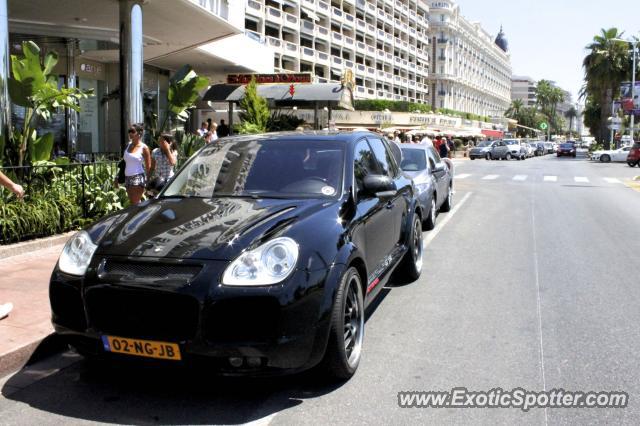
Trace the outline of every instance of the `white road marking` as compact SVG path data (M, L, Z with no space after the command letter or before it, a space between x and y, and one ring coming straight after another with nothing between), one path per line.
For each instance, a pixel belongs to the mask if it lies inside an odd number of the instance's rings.
M484 180L494 180L498 178L500 176L498 175L487 175L482 178Z
M621 181L619 179L615 178L610 178L604 177L606 178L602 178L608 183L621 183Z
M544 181L547 182L556 182L557 180L557 176L550 176L546 175L548 176L544 176Z
M459 175L455 175L454 178L457 179L465 179L469 177L470 176L472 175L468 174L461 174Z
M515 175L513 178L514 181L524 181L526 180L528 176L526 175Z
M574 181L577 183L589 183L589 179L586 177L574 177Z
M468 192L459 202L455 203L453 208L449 213L444 213L446 216L441 221L437 222L435 228L432 230L427 232L428 235L424 239L423 246L426 248L448 222L464 204L469 198L472 194L472 192Z

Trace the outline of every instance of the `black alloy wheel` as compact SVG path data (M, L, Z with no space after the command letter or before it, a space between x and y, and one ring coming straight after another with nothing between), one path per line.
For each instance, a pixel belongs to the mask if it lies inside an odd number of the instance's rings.
M436 201L436 194L435 191L432 195L431 205L425 221L425 226L423 227L427 230L431 230L434 229L436 222L437 216Z
M407 251L398 267L398 271L401 281L407 283L416 281L420 276L423 264L423 251L422 226L420 218L417 214L414 214L413 224L411 230Z
M605 154L600 157L600 161L604 163L609 163L611 161L611 157L609 155Z
M335 298L332 313L329 340L323 361L323 367L330 376L336 379L345 380L353 376L358 367L361 357L364 334L364 300L362 284L358 271L355 267L350 267L343 275L340 281Z

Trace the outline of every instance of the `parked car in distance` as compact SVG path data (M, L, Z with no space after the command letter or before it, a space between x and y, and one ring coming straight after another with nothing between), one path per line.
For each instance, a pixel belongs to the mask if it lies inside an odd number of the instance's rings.
M632 148L628 146L613 150L602 150L594 151L591 155L591 160L598 161L605 163L612 162L626 162Z
M469 156L470 160L474 160L478 158L483 158L487 159L487 160L491 158L491 153L492 147L494 142L490 141L481 141L474 147L469 150Z
M509 160L513 158L510 147L505 141L501 140L495 140L492 145L490 159L495 160Z
M554 148L553 143L549 142L544 142L545 152L545 154L550 154L554 152Z
M545 147L544 148L544 143L540 141L534 141L530 144L533 146L534 150L534 156L540 156L544 155Z
M230 137L222 144L209 144L193 155L156 198L105 217L72 237L63 250L49 282L52 321L59 336L88 358L124 358L181 364L200 359L223 374L246 375L293 373L321 364L330 376L346 380L357 371L363 348L365 308L374 301L394 271L409 282L418 278L422 269L422 213L412 180L401 171L386 140L370 132L332 132L302 133L290 132Z
M523 142L522 145L525 149L527 158L529 158L534 157L535 149L534 145L531 143Z
M631 167L637 166L640 167L640 142L636 142L631 148L628 155L627 160L627 164Z
M434 228L439 210L446 212L451 209L453 201L453 176L448 167L433 147L429 146L413 144L404 144L401 147L402 155L401 169L412 178L416 189L417 197L424 215L424 228L430 230Z
M558 147L557 153L557 157L566 156L570 156L574 158L576 157L576 147L575 143L571 142L567 142L565 143L561 143Z
M526 159L526 149L522 146L520 141L516 139L503 139L503 142L507 145L510 152L512 158L514 158L518 160L522 160Z

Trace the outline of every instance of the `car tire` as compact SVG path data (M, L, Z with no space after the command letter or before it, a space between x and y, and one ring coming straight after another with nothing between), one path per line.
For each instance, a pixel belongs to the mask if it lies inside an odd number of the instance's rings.
M359 365L364 334L364 299L361 279L356 267L350 267L342 276L336 294L332 311L329 339L322 364L323 370L334 379L345 380L353 376ZM348 337L353 337L353 342L347 342ZM350 336L344 337L348 330Z
M600 162L607 163L609 163L611 161L611 157L609 155L605 154L600 157Z
M475 160L475 157L470 157L471 162L472 161Z
M448 212L451 210L453 203L453 191L451 186L450 185L447 192L447 196L440 208L440 212Z
M629 167L633 167L632 168L636 166L636 165L640 165L640 162L634 162L628 161L627 163Z
M436 203L436 193L433 193L432 197L431 206L426 218L424 221L424 229L429 230L435 229L434 228L436 223L437 216Z
M491 154L489 153L487 153L485 157L486 160L491 160L492 158Z
M420 277L423 264L423 253L422 224L419 216L415 213L409 239L408 249L400 263L397 270L400 280L405 283L414 282Z
M505 155L504 159L508 161L511 160L512 156L510 152L509 152Z

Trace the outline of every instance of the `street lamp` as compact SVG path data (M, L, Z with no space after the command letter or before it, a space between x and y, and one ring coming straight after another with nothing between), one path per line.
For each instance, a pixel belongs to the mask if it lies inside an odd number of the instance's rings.
M631 47L633 59L632 64L632 72L631 93L632 105L635 105L635 87L636 65L636 54L639 42L616 38L611 40L618 41L628 43L633 47ZM634 142L635 120L635 106L632 106L630 121L630 130L631 144L635 143Z

